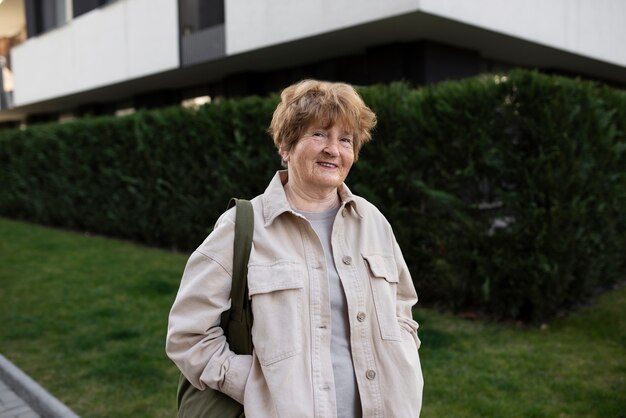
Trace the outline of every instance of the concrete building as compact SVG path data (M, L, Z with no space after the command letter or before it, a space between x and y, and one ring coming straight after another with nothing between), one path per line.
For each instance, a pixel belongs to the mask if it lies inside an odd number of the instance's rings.
M133 0L5 0L4 6L17 3L23 7L27 39L9 50L13 83L12 99L0 111L0 123L10 124L65 119L91 114L124 114L138 108L148 108L179 103L198 97L232 96L270 93L304 77L346 81L360 85L405 80L416 85L521 67L600 80L618 86L626 86L626 0Z

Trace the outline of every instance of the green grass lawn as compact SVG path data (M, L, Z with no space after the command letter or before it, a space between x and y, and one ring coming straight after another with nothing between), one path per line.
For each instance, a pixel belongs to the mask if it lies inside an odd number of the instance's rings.
M168 314L187 256L143 247L120 241L59 231L0 218L0 352L30 375L80 415L86 417L174 417L178 371L163 353ZM416 318L420 323L421 355L426 383L422 417L599 417L626 418L626 287L604 295L566 318L555 320L544 329L469 321L423 309L416 310Z

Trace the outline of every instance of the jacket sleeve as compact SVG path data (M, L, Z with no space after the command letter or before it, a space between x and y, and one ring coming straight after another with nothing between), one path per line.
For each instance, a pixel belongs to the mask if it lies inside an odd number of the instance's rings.
M410 332L414 339L418 350L421 344L417 335L418 323L412 318L412 307L416 304L418 299L411 275L395 237L393 237L394 254L399 276L396 299L396 313L399 324L402 328Z
M166 344L167 355L178 367L191 384L201 390L209 387L219 390L243 404L244 389L252 364L252 357L248 355L238 355L230 350L220 324L221 314L230 307L230 293L232 281L232 260L234 229L233 220L223 217L206 240L190 257L185 268L178 293L170 312Z

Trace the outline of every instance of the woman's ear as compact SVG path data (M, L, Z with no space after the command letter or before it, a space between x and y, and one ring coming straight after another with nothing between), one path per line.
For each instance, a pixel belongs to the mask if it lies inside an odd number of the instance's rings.
M279 153L283 161L286 163L289 161L289 152L285 150L285 148L281 145L279 149Z

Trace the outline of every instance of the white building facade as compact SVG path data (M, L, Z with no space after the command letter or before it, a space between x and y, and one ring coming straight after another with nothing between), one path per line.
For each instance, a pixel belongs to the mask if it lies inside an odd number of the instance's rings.
M0 120L54 120L64 114L112 114L127 108L153 107L171 104L196 96L267 94L305 77L339 80L361 85L403 80L420 85L515 67L536 68L545 71L595 79L626 87L626 0L214 0L24 0L28 40L10 51L14 84L12 107L0 109Z

